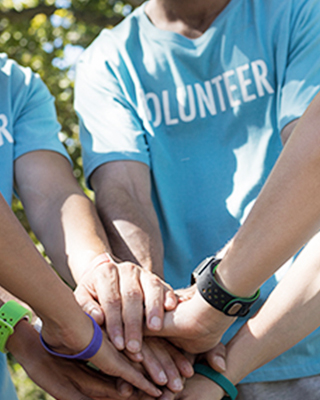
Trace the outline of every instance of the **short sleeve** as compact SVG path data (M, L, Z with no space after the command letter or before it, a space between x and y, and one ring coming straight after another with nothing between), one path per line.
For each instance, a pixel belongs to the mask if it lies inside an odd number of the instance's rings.
M286 125L294 119L299 118L304 112L320 88L320 2L317 0L309 0L299 1L297 0L293 2L295 6L292 13L290 38L289 43L289 52L284 82L282 84L279 119L279 125L280 131Z
M30 69L23 68L15 64L12 68L13 91L12 96L14 100L13 108L14 120L14 160L26 153L37 150L51 150L59 153L70 159L65 148L59 139L60 126L57 120L56 112L54 104L54 99L38 75L33 73Z
M80 135L85 176L88 178L98 166L109 161L124 160L139 161L149 165L149 153L144 130L131 99L135 96L127 92L131 89L134 93L134 86L132 82L125 82L126 73L120 74L120 70L126 66L116 66L114 61L110 62L104 58L105 51L100 48L101 37L95 43L87 49L77 66L75 93L75 108L80 120ZM119 65L123 61L119 60Z

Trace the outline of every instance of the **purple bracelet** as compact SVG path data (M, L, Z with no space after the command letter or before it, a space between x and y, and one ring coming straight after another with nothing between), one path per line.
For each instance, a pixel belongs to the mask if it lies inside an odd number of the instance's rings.
M103 337L101 329L97 323L90 315L86 313L92 321L94 328L94 333L91 341L89 345L81 352L77 354L73 355L64 354L56 352L50 349L43 339L41 332L40 335L40 340L42 345L46 351L55 356L56 356L68 359L79 360L88 360L96 354L100 348L102 343Z

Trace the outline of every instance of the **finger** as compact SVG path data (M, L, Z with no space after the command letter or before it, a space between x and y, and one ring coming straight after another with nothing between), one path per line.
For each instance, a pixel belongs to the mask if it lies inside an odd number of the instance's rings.
M168 350L170 346L166 341L162 341L154 338L148 342L155 356L162 366L168 379L167 386L170 390L174 392L180 392L183 388L183 382L179 371L173 360L169 351Z
M39 375L39 368L35 371L28 371L30 378L37 382L37 384L52 396L60 400L92 400L90 393L93 388L92 392L94 395L98 395L106 393L104 386L104 393L101 392L99 386L100 382L90 375L90 371L87 376L77 364L75 366L77 377L73 376L69 377L67 368L68 362L62 362L63 366L60 371L56 361L52 359L51 374L43 374L43 370ZM36 378L34 378L33 372L36 372ZM60 372L64 370L65 374ZM85 385L81 386L84 381Z
M145 311L146 323L148 328L154 331L158 331L162 328L164 311L164 300L165 294L164 292L166 288L164 284L157 275L153 274L146 270L142 270L140 274L140 280L144 296Z
M75 297L77 301L85 312L91 315L101 327L104 323L105 318L104 317L104 313L98 302L94 299L92 295L86 286L80 283L74 292Z
M107 376L99 372L84 364L71 362L69 360L69 369L73 368L72 376L68 379L73 382L76 377L76 384L74 384L80 391L91 398L98 398L102 400L107 398L111 398L114 400L123 400L124 396L118 388L116 379L112 377ZM133 392L133 388L131 385L127 384L126 398ZM75 372L75 366L77 369Z
M119 274L117 265L113 263L105 263L100 266L96 273L99 273L99 276L96 280L96 290L100 303L105 315L106 325L106 330L111 341L116 348L121 351L125 348L124 336L122 318L122 303L119 284Z
M122 301L122 315L124 326L125 347L132 353L137 353L141 351L142 341L143 311L143 294L140 283L140 271L138 267L130 263L123 263L119 269L120 283L120 290Z
M179 398L179 394L171 392L168 388L164 388L163 393L159 398L158 400L172 400L177 399Z
M206 356L207 361L211 367L212 368L219 372L225 372L226 370L226 350L225 346L221 343L219 343L216 347L209 351Z
M132 361L136 363L141 363L143 361L143 357L142 352L134 353L129 352L126 348L123 353Z
M132 385L122 379L117 379L116 382L116 388L120 395L126 398L132 395L133 393L133 389Z
M107 339L106 335L104 335L104 339L102 343L101 347L98 353L90 359L90 363L91 362L105 373L114 376L119 377L136 387L150 395L156 397L158 397L163 393L158 389L149 381L145 378L143 374L132 366L127 358L121 353L116 350Z
M193 363L183 354L182 350L177 349L175 346L171 345L168 341L164 340L163 339L163 344L170 355L178 370L182 376L186 378L190 378L193 376L194 372L193 367ZM190 357L191 360L195 357Z
M155 354L152 350L150 346L144 342L142 346L142 352L143 358L142 365L143 365L153 381L157 384L163 386L168 382L168 379L166 374L161 364L158 360Z
M175 293L178 298L178 302L190 300L193 296L196 290L196 285L193 285L187 288L181 289L176 290Z
M167 311L171 311L175 309L177 307L179 298L178 297L175 293L171 287L167 287L165 291L164 306L165 310Z

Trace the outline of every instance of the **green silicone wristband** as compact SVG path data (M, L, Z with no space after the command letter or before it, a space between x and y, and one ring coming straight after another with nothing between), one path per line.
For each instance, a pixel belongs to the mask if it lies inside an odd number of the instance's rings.
M197 373L207 377L216 383L226 392L228 396L226 396L221 400L229 400L231 397L231 400L235 400L237 396L238 392L235 386L224 376L222 374L207 366L202 364L196 364L195 363L194 368L195 373Z
M32 318L32 313L30 311L13 300L10 300L3 305L0 309L0 351L4 353L6 352L5 347L9 336L13 334L15 325L23 318L28 317L30 323Z

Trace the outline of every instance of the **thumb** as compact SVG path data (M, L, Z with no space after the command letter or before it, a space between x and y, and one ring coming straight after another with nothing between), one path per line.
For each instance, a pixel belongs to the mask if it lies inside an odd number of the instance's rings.
M169 337L174 337L179 336L177 330L175 323L175 318L174 318L176 310L172 310L174 311L168 311L164 313L163 325L161 329L157 331L154 331L149 329L145 326L143 331L145 336Z
M101 326L104 324L105 318L104 313L100 305L92 296L85 286L81 285L78 285L74 292L74 295L78 303L82 308L85 312L92 316L97 323Z
M206 357L208 364L209 362L210 367L219 372L225 372L226 370L226 350L225 346L221 343L218 344L218 345L211 350L206 353Z

